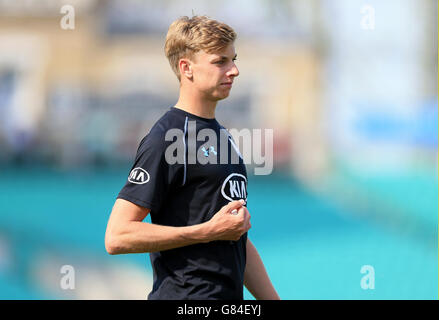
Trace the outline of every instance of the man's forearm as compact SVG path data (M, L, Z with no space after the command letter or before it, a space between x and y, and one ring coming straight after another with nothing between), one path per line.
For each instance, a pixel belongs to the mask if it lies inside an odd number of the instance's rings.
M248 238L247 243L247 247L246 251L247 255L247 259L244 277L244 284L253 296L258 300L278 300L280 299L270 280L262 261L256 249L250 240Z
M250 229L249 214L243 209L243 201L232 201L223 207L208 221L195 225L178 227L166 226L148 223L142 221L149 212L124 200L118 199L115 204L108 223L105 238L105 244L107 252L111 254L140 253L162 251L200 243L205 243L217 240L237 240ZM229 214L235 210L239 210L236 215Z
M119 228L117 232L110 237L112 237L110 254L142 253L162 251L204 242L208 242L208 227L206 223L191 226L177 227L164 226L143 222L132 221Z

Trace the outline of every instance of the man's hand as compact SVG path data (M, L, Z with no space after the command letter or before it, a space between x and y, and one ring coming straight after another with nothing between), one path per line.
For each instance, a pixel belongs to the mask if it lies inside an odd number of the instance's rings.
M246 207L244 206L245 202L243 199L238 201L233 201L220 209L207 223L209 226L211 237L210 241L217 240L231 240L236 241L251 228L250 215Z

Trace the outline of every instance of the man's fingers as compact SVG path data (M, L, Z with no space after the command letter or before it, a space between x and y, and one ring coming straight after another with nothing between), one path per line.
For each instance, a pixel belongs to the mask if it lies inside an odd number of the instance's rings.
M245 204L245 201L241 199L242 200L233 201L228 203L226 211L230 213L234 212L235 209L237 210ZM232 213L234 214L236 213Z
M233 209L231 212L231 214L236 215L242 213L243 213L245 218L247 215L247 213L245 209L244 208L246 207L241 207L238 209Z

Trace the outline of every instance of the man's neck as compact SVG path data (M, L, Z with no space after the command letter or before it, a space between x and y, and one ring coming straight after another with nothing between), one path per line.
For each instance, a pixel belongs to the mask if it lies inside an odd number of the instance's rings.
M175 106L176 108L181 109L187 112L203 118L211 119L215 119L215 112L217 101L212 101L206 100L194 93L188 93L180 90L180 94L179 99Z

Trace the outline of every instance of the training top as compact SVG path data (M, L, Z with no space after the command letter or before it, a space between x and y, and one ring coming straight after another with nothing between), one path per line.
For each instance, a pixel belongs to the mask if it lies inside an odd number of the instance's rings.
M117 197L150 209L151 223L160 225L179 227L199 224L210 220L220 209L231 201L242 199L247 200L247 175L245 165L237 147L228 131L214 119L208 119L197 116L172 106L154 125L149 132L141 141L127 181ZM164 251L149 253L153 271L153 287L148 296L149 300L165 299L180 300L201 299L242 300L244 273L246 262L246 252L247 232L237 241L215 241L197 244Z

